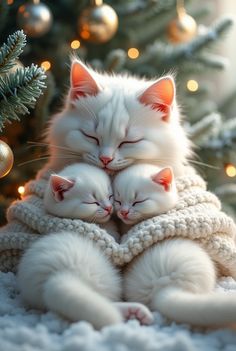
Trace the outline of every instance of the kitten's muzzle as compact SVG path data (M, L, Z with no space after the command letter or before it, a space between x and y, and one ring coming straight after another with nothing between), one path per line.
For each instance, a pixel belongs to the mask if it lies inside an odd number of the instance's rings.
M127 219L128 218L129 210L121 210L120 213L124 219Z
M112 210L113 209L111 205L109 206L107 206L104 208L105 212L106 210L108 214L111 214Z

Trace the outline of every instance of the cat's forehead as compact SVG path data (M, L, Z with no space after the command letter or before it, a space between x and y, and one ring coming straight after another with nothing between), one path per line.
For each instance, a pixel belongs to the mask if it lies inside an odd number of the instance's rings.
M98 134L105 134L119 138L124 138L127 132L128 127L130 118L129 113L124 103L124 99L120 96L113 96L98 112L97 126L96 130Z
M117 181L115 183L115 192L118 197L123 200L129 201L135 199L142 190L142 186L141 182L136 179L128 178L127 176L124 180L124 176Z

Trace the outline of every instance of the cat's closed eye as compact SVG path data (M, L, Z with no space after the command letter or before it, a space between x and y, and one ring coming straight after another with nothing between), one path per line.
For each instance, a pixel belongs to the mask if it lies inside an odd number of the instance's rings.
M145 202L147 199L148 201L147 197L146 199L133 202L132 206L134 206L141 203Z
M118 146L119 148L123 146L123 145L130 144L134 144L139 142L143 140L143 138L140 139L131 141L127 140L121 142Z
M79 131L86 137L95 141L98 146L100 145L99 139L96 137L89 134L88 134L82 130Z

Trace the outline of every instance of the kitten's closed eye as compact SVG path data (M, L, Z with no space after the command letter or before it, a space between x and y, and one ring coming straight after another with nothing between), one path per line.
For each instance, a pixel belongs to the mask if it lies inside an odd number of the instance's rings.
M145 202L145 201L149 199L147 197L146 199L133 202L132 206L134 206L141 203Z
M91 202L87 202L85 201L82 203L87 204L97 204L95 205L99 206L99 203L97 201Z

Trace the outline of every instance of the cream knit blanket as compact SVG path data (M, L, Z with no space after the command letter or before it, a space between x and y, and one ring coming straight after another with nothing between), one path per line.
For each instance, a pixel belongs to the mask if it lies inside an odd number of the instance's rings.
M235 243L236 227L232 219L220 210L220 203L216 196L206 190L206 185L202 178L195 174L177 178L176 182L179 195L179 201L177 206L167 213L144 221L132 227L127 234L123 236L120 244L116 243L108 233L97 225L84 222L80 220L64 219L47 214L44 210L42 201L47 179L32 180L26 186L24 199L14 202L9 208L7 214L8 224L0 229L0 270L4 271L15 270L22 252L41 236L50 233L65 231L71 231L87 237L94 241L117 266L124 266L138 255L148 248L164 239L181 237L196 240L204 247L221 269L223 273L228 273L236 278L236 247Z

